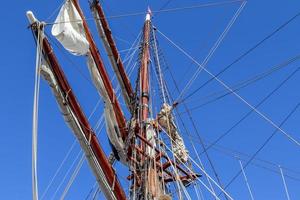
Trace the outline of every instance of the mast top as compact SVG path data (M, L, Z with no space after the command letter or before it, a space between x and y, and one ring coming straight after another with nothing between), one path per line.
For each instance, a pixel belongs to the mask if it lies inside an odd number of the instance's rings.
M32 11L28 11L27 10L26 15L28 19L31 24L35 23L37 20L34 15Z
M145 21L151 21L152 12L149 6L148 5L147 13L145 19Z

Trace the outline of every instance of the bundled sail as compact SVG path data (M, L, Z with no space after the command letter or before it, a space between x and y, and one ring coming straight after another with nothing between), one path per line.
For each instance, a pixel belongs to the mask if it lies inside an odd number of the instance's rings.
M188 158L188 152L185 146L182 138L179 133L175 124L173 118L171 111L171 106L165 103L166 104L163 104L162 108L158 115L158 122L161 127L166 130L167 134L170 136L171 140L172 148L178 160L184 163L187 162Z
M64 47L66 49L71 53L75 55L85 55L88 53L89 49L89 44L86 38L82 21L82 19L79 14L72 2L73 1L67 0L63 6L61 8L59 14L56 19L51 31L53 36L57 37L56 38Z
M100 74L99 70L94 57L89 49L90 45L86 37L86 31L84 28L83 21L78 10L76 8L72 1L67 0L61 9L55 23L52 28L52 33L56 38L64 47L67 50L71 53L75 55L87 55L87 63L93 82L101 96L105 104L105 115L107 134L113 149L116 154L115 156L122 161L122 163L126 164L126 158L125 147L117 120L116 114L113 107L113 103L108 93L108 89L105 86L103 78L103 74Z

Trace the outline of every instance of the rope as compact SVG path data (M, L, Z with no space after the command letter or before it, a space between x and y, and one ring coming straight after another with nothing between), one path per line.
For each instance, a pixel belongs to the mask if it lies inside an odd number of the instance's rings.
M214 76L218 77L235 64L242 60L244 58L260 46L265 42L271 38L277 33L284 28L298 17L300 16L300 12L299 12L291 18L286 21L273 31L257 43L253 46L238 57ZM181 100L184 101L188 98L189 98L199 91L202 88L215 79L212 77L199 87L196 89L190 94L183 99Z
M256 156L270 141L274 136L277 133L278 129L276 128L273 132L265 141L260 147L251 157L246 163L243 167L245 169L252 161ZM298 103L290 112L280 124L279 127L283 126L287 121L294 113L298 108L300 105L300 103ZM241 169L229 182L225 187L225 189L229 187L237 177L241 174Z
M287 60L269 69L268 70L254 76L236 84L230 87L235 91L238 91L250 85L271 75L279 70L300 59L300 54ZM231 92L227 90L222 90L224 91L214 92L200 99L207 99L210 97L216 96L217 94L221 94L220 95L213 99L207 101L199 105L193 107L189 109L190 111L199 109L209 104L217 101L231 94ZM199 99L193 99L195 100L185 101L184 100L185 103L193 101L202 101ZM181 112L181 114L185 113L186 112Z
M281 175L285 190L287 198L287 200L290 200L290 197L287 186L284 176L282 168L279 166L278 166L280 170Z
M189 54L183 49L176 44L171 40L167 36L157 29L157 31L173 45L186 56L190 59L196 64L200 67L208 74L211 76L224 87L233 94L242 102L252 109L253 110L266 121L281 132L283 134L290 140L296 144L298 146L300 146L300 142L295 139L289 134L284 130L282 129L277 125L268 117L264 114L258 110L251 104L227 85L227 84L217 77L215 75L205 68L203 68L199 62L198 62Z
M38 181L37 162L37 158L38 138L38 116L39 102L40 82L40 66L42 63L42 52L43 32L43 27L40 27L40 23L37 32L37 40L36 57L35 78L34 96L33 107L33 112L32 127L33 125L32 132L32 188L33 200L37 200L39 199L38 194Z
M254 109L252 109L249 111L226 131L221 135L205 149L207 150L217 143L223 138L227 135L235 128L241 123L249 117L254 111ZM286 78L277 86L269 93L257 104L256 103L255 108L257 108L261 106L264 103L278 90L289 80L300 70L300 67L299 67L294 71Z
M239 158L238 160L242 171L247 187L251 198L251 200L255 200L254 199L250 186L245 172L243 166L242 162Z
M161 9L156 11L152 11L153 14L164 13L176 12L181 11L195 9L209 7L218 6L236 3L238 2L242 2L244 0L233 0L231 1L227 1L211 3L199 4L191 6L180 7L167 9ZM146 15L148 13L144 11L139 11L141 12L128 13L117 15L113 15L105 17L107 19L116 19L126 17L130 17L142 15ZM65 23L80 22L83 20L75 20L71 21L65 21L54 23L56 22L47 22L46 25L51 25ZM94 18L86 18L86 22L87 21L95 20L96 19ZM97 18L96 20L100 20L102 18Z
M192 77L182 91L176 101L177 102L179 102L180 99L183 95L190 87L197 78L198 76L206 66L210 59L212 57L216 50L220 45L223 40L235 22L245 6L247 2L248 1L243 1L242 3L231 19L222 33L214 44L210 50L208 54L200 65L200 66L196 71Z
M71 177L60 198L60 200L64 200L66 195L74 181L78 174L85 160L85 156L83 153L74 171L71 176Z

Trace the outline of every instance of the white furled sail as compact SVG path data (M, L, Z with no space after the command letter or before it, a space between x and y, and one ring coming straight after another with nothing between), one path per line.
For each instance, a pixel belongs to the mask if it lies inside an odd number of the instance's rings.
M100 186L101 190L105 195L106 198L110 200L116 200L116 198L111 187L107 181L105 177L105 172L95 157L94 153L90 146L89 142L89 138L86 137L82 128L82 125L76 117L69 105L67 100L64 96L62 92L52 71L48 65L42 65L41 69L41 73L44 78L50 86L58 104L61 112L64 118L64 119L72 130L79 142L83 150L95 176Z
M116 151L118 157L122 163L126 164L127 156L125 152L125 145L122 139L120 131L117 122L115 114L113 110L113 107L108 96L106 89L105 89L103 81L98 71L95 63L90 53L88 53L87 55L88 60L87 64L93 80L94 84L99 92L105 104L105 108L104 108L106 124L107 134L112 145L113 145L114 151Z
M171 111L171 106L165 103L164 103L161 110L158 115L158 122L161 127L166 130L167 133L171 139L172 149L175 155L177 160L184 163L187 162L188 158L188 152L186 148L183 140L179 133L175 124L173 118Z
M65 49L66 49L71 53L78 56L82 55L86 55L89 50L89 44L86 38L86 37L83 25L82 19L79 14L72 2L73 1L67 0L63 6L61 8L59 14L56 19L51 31L53 36L63 45Z

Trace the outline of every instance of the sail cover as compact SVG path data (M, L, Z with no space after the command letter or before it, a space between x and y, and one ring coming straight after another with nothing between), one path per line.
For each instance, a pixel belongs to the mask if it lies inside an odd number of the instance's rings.
M86 38L84 29L82 19L79 14L72 2L73 1L67 0L63 6L62 6L53 26L51 31L53 36L63 45L65 49L66 49L71 53L78 56L82 55L86 55L89 50L89 44Z

